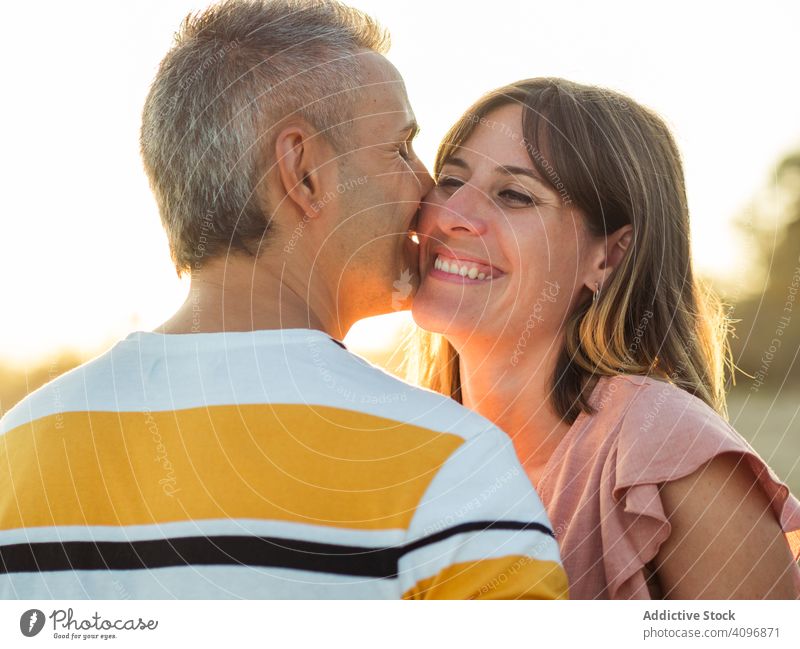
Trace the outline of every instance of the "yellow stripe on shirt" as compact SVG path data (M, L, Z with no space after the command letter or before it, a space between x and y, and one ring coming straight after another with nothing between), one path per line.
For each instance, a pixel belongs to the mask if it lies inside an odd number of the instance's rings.
M39 526L88 525L130 525L219 518L256 518L363 529L407 529L418 503L439 467L463 442L463 438L346 409L292 404L258 404L217 406L158 412L65 412L35 420L10 431L0 439L0 492L7 494L0 516L0 530Z
M539 560L526 555L511 555L502 557L450 564L432 577L419 581L403 595L404 599L568 599L568 584L565 572L557 562Z

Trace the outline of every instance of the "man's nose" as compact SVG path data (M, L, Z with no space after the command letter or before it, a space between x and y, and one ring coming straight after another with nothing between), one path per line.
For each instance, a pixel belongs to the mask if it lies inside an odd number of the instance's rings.
M426 196L431 191L435 184L425 165L421 162L419 162L418 167L415 172L420 186L420 192L422 197Z

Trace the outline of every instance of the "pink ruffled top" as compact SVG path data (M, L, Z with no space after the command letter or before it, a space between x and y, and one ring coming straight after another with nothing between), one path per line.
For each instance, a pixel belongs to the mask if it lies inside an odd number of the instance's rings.
M800 557L800 503L745 440L727 422L701 400L669 383L647 377L627 375L600 379L589 401L597 409L594 415L580 414L548 461L537 487L558 539L572 599L651 599L646 580L646 565L654 559L671 530L660 499L658 485L690 475L713 458L724 453L739 453L746 459L771 503L796 560ZM795 578L800 585L800 568L795 567Z

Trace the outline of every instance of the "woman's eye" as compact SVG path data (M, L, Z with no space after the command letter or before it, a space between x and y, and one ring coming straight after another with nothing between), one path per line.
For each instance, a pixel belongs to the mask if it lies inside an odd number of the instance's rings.
M500 197L518 204L527 205L533 205L535 202L531 196L514 190L506 189L499 193Z
M464 184L462 180L452 177L448 177L440 177L437 183L437 186L442 187L454 189L460 187Z

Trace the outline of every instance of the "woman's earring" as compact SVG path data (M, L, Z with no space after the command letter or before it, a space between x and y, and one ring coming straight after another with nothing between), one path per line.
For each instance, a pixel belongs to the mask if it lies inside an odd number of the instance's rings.
M600 288L599 283L596 283L596 289L593 295L592 301L595 303L597 302L599 298Z

